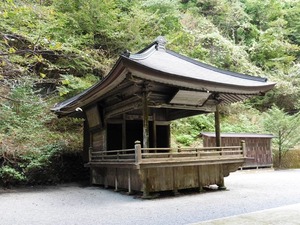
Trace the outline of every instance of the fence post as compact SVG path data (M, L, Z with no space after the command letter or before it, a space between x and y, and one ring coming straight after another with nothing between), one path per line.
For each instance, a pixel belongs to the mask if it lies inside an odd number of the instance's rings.
M246 157L247 156L246 147L245 140L241 140L241 146L243 153L243 157Z
M141 146L141 142L137 140L136 142L135 140L135 160L136 164L138 164L142 161Z

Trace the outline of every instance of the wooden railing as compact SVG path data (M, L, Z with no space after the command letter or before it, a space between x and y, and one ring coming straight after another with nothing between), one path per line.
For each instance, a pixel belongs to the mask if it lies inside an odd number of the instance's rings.
M189 148L141 148L141 145L139 141L136 141L134 149L113 150L105 151L94 151L90 148L90 162L125 162L138 164L145 163L153 162L176 161L184 161L206 159L213 159L217 160L239 158L246 158L245 142L243 140L240 146L213 147Z

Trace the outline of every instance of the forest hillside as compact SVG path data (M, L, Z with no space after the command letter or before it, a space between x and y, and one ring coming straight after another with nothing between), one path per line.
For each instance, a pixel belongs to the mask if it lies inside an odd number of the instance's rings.
M300 94L300 2L295 0L126 0L5 0L0 2L0 176L5 185L21 182L26 183L53 183L70 179L69 175L73 165L67 163L70 158L80 164L80 153L82 142L82 120L66 118L59 119L49 111L53 104L75 95L105 77L120 54L127 50L136 52L155 40L156 36L163 35L168 40L167 48L216 67L241 73L265 77L277 83L276 88L263 97L256 97L248 101L221 108L222 132L244 132L269 133L274 131L274 127L266 125L279 120L276 116L283 115L283 123L287 118L295 125L299 124ZM201 115L172 122L173 143L177 145L198 145L198 136L201 131L214 131L213 115ZM288 141L287 150L299 144L296 132L289 132L295 136Z

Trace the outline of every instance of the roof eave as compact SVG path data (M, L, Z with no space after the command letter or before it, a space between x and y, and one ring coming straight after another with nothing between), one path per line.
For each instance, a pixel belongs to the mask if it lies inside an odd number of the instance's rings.
M176 86L184 88L187 88L202 91L207 91L225 93L252 95L259 95L264 93L270 90L274 87L276 83L270 82L266 82L262 85L252 86L245 86L229 84L213 82L204 80L196 79L188 77L182 77L175 74L167 73L163 71L160 71L144 65L136 61L126 57L124 57L124 64L132 74L132 75L143 79Z
M94 101L101 98L101 97L106 91L111 89L125 78L126 70L122 62L122 56L120 56L116 63L107 76L106 76L100 81L83 92L71 98L56 105L52 108L50 110L55 113L59 116L67 116L77 114L75 109L80 109L85 107L90 104L90 102ZM119 82L113 82L119 78ZM119 76L122 75L124 76Z

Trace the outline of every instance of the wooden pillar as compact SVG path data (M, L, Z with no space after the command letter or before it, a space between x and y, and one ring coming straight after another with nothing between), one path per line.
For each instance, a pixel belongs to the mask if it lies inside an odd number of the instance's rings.
M225 185L224 179L223 166L224 165L220 164L215 166L220 167L218 168L219 174L219 182L217 184L219 190L225 190L227 189Z
M88 157L90 158L88 159L90 163L92 160L92 156L93 148L91 147L90 146L88 151L89 155Z
M156 127L157 129L156 124L157 126L156 121L156 115L157 114L153 113L153 147L156 148L157 148L157 130Z
M145 199L147 199L151 198L149 190L150 185L149 187L148 173L148 169L142 169L139 171L142 183L142 190L143 194L142 198Z
M131 170L132 169L128 168L128 193L126 194L130 194L128 195L132 194L131 185Z
M119 169L115 168L115 190L117 193L118 189L118 170Z
M122 148L125 149L127 148L126 132L126 123L125 114L123 114L122 129Z
M224 182L224 178L223 173L220 173L220 181L217 185L219 190L226 190L227 189ZM223 171L223 169L219 170L222 171Z
M107 130L108 124L107 126L107 121L104 122L103 138L103 149L101 150L106 151L107 151Z
M177 183L176 174L176 167L172 167L172 172L173 178L172 176L173 180L173 193L176 197L177 196L179 195Z
M220 123L220 119L219 104L216 105L215 118L215 133L216 143L216 147L221 147L221 134ZM223 167L221 163L218 167L219 173L219 181L217 185L219 190L226 190L225 183L224 185L224 180Z
M200 164L198 167L197 165L198 179L199 192L204 192L202 181L203 171L202 172L202 167Z
M216 143L216 147L221 147L221 137L220 122L219 104L216 105L215 118L215 133Z
M104 179L104 188L108 188L108 178L107 175L108 177L107 172L108 174L107 167L106 169Z
M84 120L83 125L84 129L83 130L83 153L82 157L85 164L86 163L90 161L89 159L90 149L91 143L89 127L87 121L88 120Z
M143 117L143 148L148 148L149 146L149 112L147 94L148 94L146 88L144 88L142 97Z

